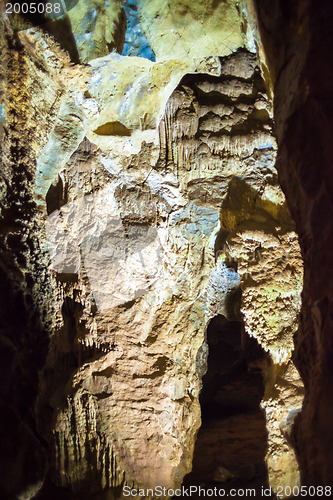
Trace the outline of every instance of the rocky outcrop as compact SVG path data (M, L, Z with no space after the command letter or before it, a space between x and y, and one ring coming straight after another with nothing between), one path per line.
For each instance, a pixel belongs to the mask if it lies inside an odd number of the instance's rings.
M103 0L79 0L72 6L70 2L67 8L67 14L71 31L73 36L75 47L81 63L85 63L95 58L104 56L113 51L121 53L124 47L126 27L126 17L121 0L114 0L111 2ZM62 32L60 24L62 20L54 20L52 27L59 25L58 31L61 39Z
M332 266L332 205L330 197L332 153L332 119L331 102L332 66L325 62L331 58L332 34L329 20L332 16L332 6L330 2L297 1L288 6L282 2L272 2L267 12L265 2L256 1L262 46L266 54L266 63L271 75L275 98L275 116L278 145L278 167L280 180L287 198L289 208L295 221L304 260L304 285L300 328L296 338L295 362L305 383L305 398L302 412L296 419L295 441L301 469L302 482L306 485L331 485L333 481L332 464L332 396L332 330L331 326Z
M6 25L6 29L1 31L3 77L2 82L3 110L1 157L1 262L0 266L1 328L0 339L1 349L1 392L0 396L1 414L1 465L0 494L2 498L16 498L25 492L31 496L41 487L47 464L46 452L37 431L34 405L38 391L38 372L44 365L49 343L49 338L53 330L55 288L50 277L48 266L49 258L43 246L43 218L35 209L33 187L36 167L35 160L47 138L58 111L64 86L59 75L68 65L68 60L55 43L47 37L35 39L35 43L28 43L23 34L19 36Z
M238 4L232 0L227 0L223 2L200 0L193 2L189 0L172 0L166 3L158 0L138 0L137 2L141 25L149 43L158 61L161 60L178 59L190 61L213 55L228 55L244 44L244 35L242 31L242 22Z
M49 216L45 224L59 296L58 323L42 378L43 386L39 401L40 428L53 449L53 480L63 486L94 491L129 483L146 487L180 485L184 475L190 471L195 437L200 424L199 394L206 363L207 343L205 339L206 324L219 313L231 320L240 320L240 284L264 324L268 314L261 307L260 280L254 275L249 288L246 279L253 249L262 246L261 262L268 258L265 251L275 258L274 276L265 276L275 293L279 295L278 280L291 279L280 294L284 320L273 329L265 326L276 343L280 335L283 354L253 327L247 326L247 302L242 306L246 329L272 354L273 366L281 366L289 361L292 349L292 334L296 327L295 312L299 306L301 271L296 241L293 251L290 242L295 236L274 171L275 146L271 131L269 106L253 55L243 51L222 62L222 75L218 77L203 75L185 77L169 99L159 129L160 145L147 139L156 137L149 130L150 121L143 122L129 113L122 121L127 129L110 125L103 133L90 132L59 172L59 182L51 188L47 197ZM244 257L238 254L232 237L243 234L243 224L252 231L253 246ZM94 75L88 82L88 99L99 98L99 108L107 86ZM137 130L147 127L146 140L133 149L132 129ZM51 137L42 158L54 157L61 143ZM275 385L278 368L267 367L267 391ZM246 266L239 274L228 270L230 258ZM239 195L249 206L233 208L234 185ZM267 394L267 404L279 406L276 395ZM292 254L284 259L286 245ZM115 158L115 148L123 154ZM55 426L49 429L50 418Z
M14 34L6 23L7 87L18 93L5 99L6 130L11 131L5 143L6 185L10 183L15 157L30 168L23 185L28 194L23 203L30 207L25 224L35 243L29 245L34 271L28 283L34 310L45 316L45 328L36 337L45 337L37 367L27 358L28 371L34 390L20 419L32 430L27 414L32 411L36 444L41 462L35 477L26 476L19 485L8 482L6 493L15 494L36 483L40 498L47 498L58 488L70 495L102 498L102 491L118 496L123 485L177 487L184 481L246 485L248 481L275 486L299 484L298 469L288 423L301 405L303 387L292 360L293 336L297 330L302 282L302 265L298 241L275 170L276 147L271 107L255 54L244 48L239 13L231 1L216 10L203 8L203 4L181 6L194 26L201 23L208 39L203 53L192 41L191 29L174 33L174 17L165 9L156 17L157 2L139 2L138 18L158 61L113 53L74 67L51 38L38 28ZM24 67L27 77L20 84L31 104L21 113L20 91L13 85L14 75ZM26 331L16 331L12 349L20 352L19 337L32 341ZM216 43L228 36L232 43L217 53ZM17 136L17 115L24 125L24 132ZM31 153L26 157L27 133L31 133ZM14 260L15 273L21 277L21 260ZM80 2L67 14L72 17L84 5ZM97 54L82 46L87 59ZM171 37L177 59L170 59ZM162 20L168 33L158 36ZM16 257L16 252L6 248L6 254ZM9 149L16 139L19 150ZM4 196L2 210L10 204ZM19 188L11 196L17 201ZM46 94L45 102L36 98Z

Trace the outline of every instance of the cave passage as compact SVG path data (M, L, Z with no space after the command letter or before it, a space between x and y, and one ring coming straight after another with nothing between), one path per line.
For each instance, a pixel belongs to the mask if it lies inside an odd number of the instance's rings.
M256 488L256 498L261 496L261 487L268 487L268 475L265 459L268 437L264 411L259 407L264 394L264 383L262 367L269 363L268 356L255 339L245 334L242 321L229 321L222 315L217 315L210 322L207 329L207 341L209 349L207 374L203 377L203 386L200 396L202 416L202 424L197 437L194 455L192 472L185 477L184 486L197 485L206 488L224 488L227 494L233 488Z

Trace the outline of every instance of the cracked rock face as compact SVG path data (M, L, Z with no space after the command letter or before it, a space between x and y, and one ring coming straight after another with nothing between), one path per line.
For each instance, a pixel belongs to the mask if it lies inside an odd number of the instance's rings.
M29 200L35 199L32 215L23 223L36 240L31 266L37 266L34 259L38 256L46 285L32 297L33 308L46 309L48 341L40 360L39 384L26 407L24 419L36 401L37 434L47 445L48 468L39 474L51 490L60 487L91 498L105 490L116 497L122 485L179 487L192 468L198 431L205 416L200 393L225 410L236 393L237 413L226 424L217 419L214 427L219 444L246 424L247 395L241 384L248 388L258 410L240 448L262 439L255 465L250 454L245 453L239 462L224 463L217 449L216 462L207 481L250 481L259 477L266 462L270 485L298 484L298 469L285 423L302 403L302 384L291 359L300 303L302 266L298 242L275 169L276 144L272 131L272 112L255 55L244 48L236 51L241 42L236 38L226 57L217 58L215 50L164 61L167 47L157 37L160 19L143 29L160 63L134 56L104 55L84 66L72 66L57 46L38 29L7 36L7 54L14 53L27 75L27 106L24 139L34 129L29 175L24 184ZM16 128L17 98L5 100L5 114L11 134L5 145L8 157ZM139 18L150 19L158 2L139 2ZM206 22L210 12L186 6L189 16ZM197 440L198 447L212 446L212 434L203 426L203 441ZM7 60L7 86L11 86L11 71L20 71L20 65ZM38 269L28 283L28 289L40 284ZM7 211L12 198L3 195L1 209ZM10 182L11 164L7 158L6 185ZM71 17L83 7L81 1L71 11ZM237 365L237 381L222 378L234 376L233 367ZM13 263L19 279L20 262ZM235 15L233 3L227 2L228 9ZM36 57L35 44L44 49ZM17 46L10 46L11 37L17 40ZM38 92L32 87L38 79ZM38 100L39 91L46 100Z
M302 297L302 310L299 332L296 338L295 362L302 375L306 391L302 413L295 419L296 429L294 438L300 463L302 483L309 486L314 484L333 485L332 436L332 417L333 413L332 398L332 238L332 150L330 137L333 129L331 106L331 90L333 78L332 65L325 64L326 59L331 57L332 33L330 21L333 11L332 2L324 1L318 6L313 0L299 0L284 10L280 1L274 1L268 8L264 1L256 0L257 22L262 34L261 47L266 51L266 62L271 75L271 84L274 88L276 131L279 145L278 166L281 183L288 200L288 204L297 226L304 263L304 287Z
M194 75L185 77L169 98L159 129L159 142L143 141L136 151L131 147L132 137L111 127L95 145L91 134L81 142L58 174L58 182L49 189L46 231L54 276L58 292L58 321L42 378L43 386L39 400L40 427L53 452L53 472L56 483L76 489L116 487L124 483L148 487L160 485L171 487L180 485L184 475L190 471L196 433L200 425L199 395L209 347L205 339L206 324L218 313L238 322L242 316L246 330L271 354L273 364L266 376L269 404L279 406L278 396L269 392L281 365L288 363L292 350L292 334L295 330L302 275L296 236L278 184L274 166L275 144L271 131L270 109L254 56L243 50L221 61L222 76ZM90 93L106 92L106 83L88 83ZM264 296L270 286L277 320L268 310L271 302ZM123 150L122 156L115 157L113 143ZM62 136L50 144L55 153ZM257 248L262 249L259 258L252 258ZM232 270L232 260L238 264L238 269ZM77 130L75 120L68 125ZM276 298L281 297L281 312ZM274 448L279 446L271 435Z

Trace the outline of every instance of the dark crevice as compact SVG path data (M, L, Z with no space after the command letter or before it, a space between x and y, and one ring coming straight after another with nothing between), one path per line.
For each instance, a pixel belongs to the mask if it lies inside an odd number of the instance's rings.
M58 175L57 182L51 185L47 193L46 198L47 213L49 215L66 204L68 202L67 195L67 186L63 182L62 178Z
M103 136L120 136L122 137L127 136L131 136L131 130L128 129L125 125L118 121L114 121L112 122L108 122L96 128L93 132L98 135Z
M54 12L52 20L44 11L46 12L46 5L50 3L46 0L38 2L40 12L32 13L31 12L25 13L20 16L13 14L10 16L12 20L13 26L16 26L21 29L27 29L28 26L39 27L44 31L53 36L63 49L67 51L72 62L76 64L80 63L80 59L75 40L70 19L63 9L61 2L59 2L60 12L57 16ZM72 7L74 7L78 0L73 0L70 2L66 1L66 9L67 13Z
M210 322L207 329L207 341L209 349L207 374L203 377L203 386L200 397L202 424L197 437L194 455L192 472L184 478L184 486L197 485L206 488L223 488L227 493L233 488L256 488L256 498L261 496L262 487L268 487L268 473L265 460L268 444L265 414L259 406L264 394L264 384L262 367L270 363L269 356L255 339L246 334L242 321L229 321L222 315L217 315Z

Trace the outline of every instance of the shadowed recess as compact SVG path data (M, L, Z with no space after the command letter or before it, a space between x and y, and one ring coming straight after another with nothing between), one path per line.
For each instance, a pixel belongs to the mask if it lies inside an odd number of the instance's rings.
M94 131L95 134L103 136L129 136L131 135L131 131L119 121L115 121L113 122L108 122L100 126L96 129Z
M268 356L255 339L246 335L242 321L228 321L223 315L217 315L210 322L207 329L207 341L209 349L207 374L203 377L203 386L200 396L202 416L202 424L197 437L194 455L192 472L184 479L184 486L197 485L207 488L223 488L227 492L234 488L248 487L256 489L256 498L260 496L262 486L268 486L268 477L265 456L267 449L267 434L265 416L259 405L264 394L264 382L261 367Z

